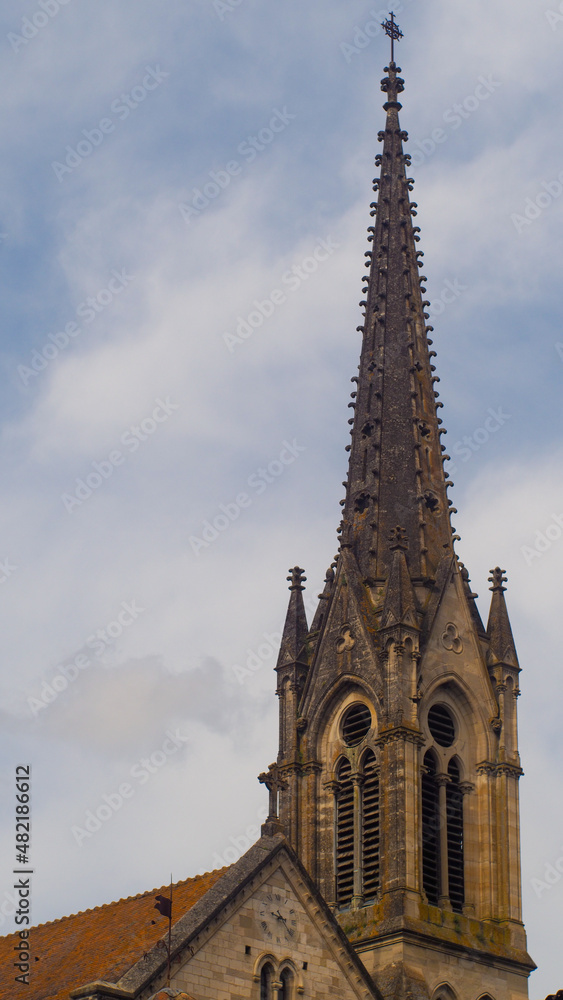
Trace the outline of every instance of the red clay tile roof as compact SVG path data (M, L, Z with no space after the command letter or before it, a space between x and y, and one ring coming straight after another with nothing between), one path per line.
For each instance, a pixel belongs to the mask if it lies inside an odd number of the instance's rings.
M70 990L97 980L115 982L167 933L168 921L154 909L155 896L160 893L168 896L169 885L32 928L29 937L31 956L30 985L15 983L15 976L21 973L12 964L19 959L14 947L20 940L18 933L0 938L0 996L14 1000L68 1000ZM176 883L173 887L173 922L179 920L225 874L225 868Z

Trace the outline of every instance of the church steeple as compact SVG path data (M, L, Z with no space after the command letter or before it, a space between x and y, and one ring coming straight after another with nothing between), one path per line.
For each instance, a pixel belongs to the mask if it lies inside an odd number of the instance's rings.
M417 249L419 227L412 225L417 205L408 197L414 182L406 173L411 158L402 149L407 136L400 128L398 95L405 89L398 65L391 62L381 86L386 95L386 129L378 134L384 150L375 158L382 170L373 185L379 200L371 206L375 224L368 229L373 247L366 255L371 263L365 289L363 339L357 387L353 395L352 439L342 527L342 544L353 548L361 573L374 584L385 582L390 570L389 535L398 524L404 529L411 577L419 583L433 581L442 558L454 555L442 451L438 395L429 333L432 329L426 323L423 277L419 276L422 252Z
M527 977L534 966L527 953L521 910L518 782L521 772L518 750L517 707L519 668L504 599L504 572L492 571L493 595L487 632L483 627L467 572L454 553L441 435L443 431L426 313L416 214L399 116L404 83L392 58L382 82L387 125L380 134L378 201L372 204L370 267L366 279L360 364L353 398L352 437L339 552L329 571L308 635L301 593L303 574L297 567L292 573L290 604L277 667L281 730L275 787L280 795L279 823L388 1000L404 994L418 1000L489 995L497 1000L527 1000ZM384 26L393 39L400 37L393 19Z

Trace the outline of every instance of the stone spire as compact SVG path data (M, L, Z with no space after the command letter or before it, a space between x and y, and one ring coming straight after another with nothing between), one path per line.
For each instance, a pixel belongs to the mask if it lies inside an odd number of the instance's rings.
M373 188L379 192L378 202L371 205L376 224L368 229L373 249L366 254L371 263L365 289L363 339L357 388L353 395L352 439L342 526L342 546L353 549L362 576L374 584L382 584L390 574L392 559L387 540L397 524L404 528L407 562L413 583L428 583L435 580L437 569L444 556L454 556L442 452L438 396L428 333L433 328L426 325L423 279L419 275L422 253L417 248L419 227L413 226L416 204L408 198L414 182L405 173L411 158L402 151L408 135L400 129L398 95L404 90L404 81L397 75L401 69L391 62L381 85L386 95L386 129L378 134L384 151L375 158L382 171Z
M488 580L491 584L492 597L487 629L487 633L490 641L489 654L489 664L499 663L518 668L518 659L504 595L506 589L504 585L507 581L505 571L496 566Z
M297 566L290 570L290 575L286 578L290 584L290 598L277 664L277 669L294 664L299 661L301 651L309 630L302 595L304 588L303 584L306 579L304 571Z

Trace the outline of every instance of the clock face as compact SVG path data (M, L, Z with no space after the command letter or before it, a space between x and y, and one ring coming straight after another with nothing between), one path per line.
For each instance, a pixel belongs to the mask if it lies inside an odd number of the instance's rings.
M292 900L288 899L283 892L268 892L260 896L259 923L265 938L268 942L279 944L295 941L297 937L297 919Z

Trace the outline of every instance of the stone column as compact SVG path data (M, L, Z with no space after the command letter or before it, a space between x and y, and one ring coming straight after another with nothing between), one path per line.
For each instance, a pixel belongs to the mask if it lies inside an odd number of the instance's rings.
M352 774L354 801L354 876L352 906L353 908L361 906L363 901L363 869L362 846L362 787L364 783L364 776L358 773Z
M300 815L300 825L301 831L300 840L302 861L312 878L317 881L319 877L319 868L318 864L319 850L320 803L319 798L319 776L322 771L322 765L314 761L308 761L302 768L301 788L302 800Z
M469 916L475 915L478 898L479 856L478 817L473 815L473 804L469 799L469 795L475 791L475 785L469 782L460 782L458 787L463 797L463 845L464 867L464 898L463 913Z
M451 783L451 779L448 775L442 774L437 774L435 780L439 790L439 859L440 881L439 904L443 909L451 909L449 894L448 852L447 833L447 798L446 789L447 785Z
M332 835L331 841L332 843L332 861L330 866L328 866L329 872L325 873L321 880L321 890L329 906L334 909L337 904L336 875L336 857L337 835L337 816L339 787L339 781L326 781L323 786L327 793L327 796L332 796L333 806Z

